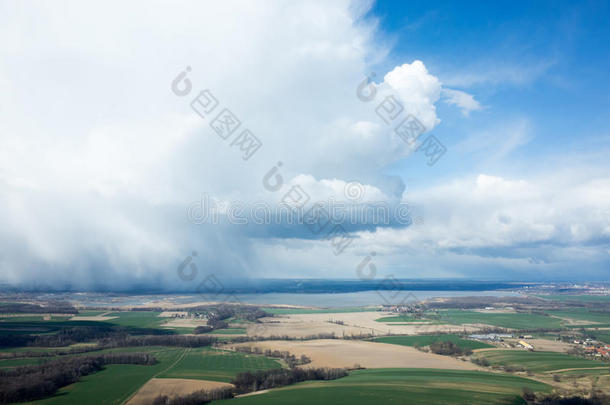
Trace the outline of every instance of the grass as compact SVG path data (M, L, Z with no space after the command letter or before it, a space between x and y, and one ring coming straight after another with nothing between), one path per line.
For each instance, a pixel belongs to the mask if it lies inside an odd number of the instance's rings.
M25 322L40 321L44 321L44 315L24 315L21 316L0 317L0 321ZM65 321L69 320L72 316L65 316L51 315L49 321Z
M99 310L93 311L95 310L86 310L84 311L78 311L80 312L76 315L79 316L95 316L103 314L108 312L110 311L103 311Z
M108 353L139 352L148 352L159 351L164 348L160 346L149 346L145 347L124 347L98 350L81 353L58 356L46 357L28 357L18 358L0 359L0 368L7 368L26 365L35 365L54 360L77 356L95 356ZM42 350L31 350L34 351L51 351L59 349L67 349L64 347L55 349L51 348ZM30 348L34 349L38 348Z
M228 382L236 375L241 372L275 368L281 368L281 364L275 360L262 356L245 354L206 348L191 349L180 361L168 370L158 376L161 378L181 378L198 379Z
M271 314L308 314L331 313L343 313L366 312L374 312L378 311L378 308L364 307L341 307L339 308L325 308L313 309L291 308L263 308L264 311Z
M123 326L141 328L159 328L161 324L165 323L168 319L166 318L158 317L161 312L153 311L129 311L125 312L116 312L108 314L109 317L118 317L105 322Z
M596 312L590 310L586 308L572 308L574 309L552 310L546 312L549 314L563 318L568 318L576 320L593 322L606 323L610 323L610 313L606 313Z
M186 350L181 348L160 348L136 348L140 351L148 351L158 359L159 363L153 366L131 365L110 365L100 372L83 377L79 382L60 389L57 394L49 398L32 402L30 404L43 405L73 405L92 404L101 405L120 404L135 392L152 377L172 364Z
M283 404L302 405L331 403L335 405L408 403L413 405L468 404L526 404L520 396L522 388L526 386L537 392L549 392L551 387L543 383L515 376L473 371L463 371L424 369L369 369L350 372L349 376L334 381L308 382L273 390L266 393L218 402L219 404L254 405L260 404L277 405Z
M0 323L0 335L13 334L36 334L53 333L59 331L60 329L78 326L93 326L100 327L104 329L110 329L111 326L104 322L92 321L76 321L54 320L42 321L44 320L29 320L25 321L13 320L2 320Z
M68 328L89 326L93 326L103 330L110 330L116 327L122 327L130 329L134 333L140 333L150 334L150 329L161 329L160 326L168 320L159 316L160 312L148 311L130 311L128 312L116 312L108 315L117 317L117 318L105 321L68 320L63 318L54 318L50 320L44 320L34 317L34 319L4 318L0 321L0 335L15 334L42 334L55 333L63 328ZM170 331L166 329L167 333L171 333Z
M486 358L492 366L505 366L522 367L533 372L547 372L557 370L572 368L591 368L603 366L610 367L610 363L605 363L601 361L581 358L562 353L552 352L533 352L518 350L495 350L493 351L486 351L474 355L478 358Z
M464 324L481 323L499 327L518 329L534 329L538 328L551 329L558 329L562 327L562 320L545 315L526 313L489 313L461 310L446 310L439 312L441 319L454 324Z
M608 330L604 331L596 331L591 334L595 336L595 339L607 344L610 344L610 331L606 331Z
M464 339L457 335L453 334L443 334L441 335L427 335L405 336L391 336L376 338L372 341L383 343L387 343L406 346L427 346L438 341L449 341L464 349L468 349L472 350L484 348L490 348L494 346L485 343L472 340Z
M0 369L5 368L9 368L28 365L32 365L41 364L55 357L27 357L25 358L20 358L4 359L0 360Z

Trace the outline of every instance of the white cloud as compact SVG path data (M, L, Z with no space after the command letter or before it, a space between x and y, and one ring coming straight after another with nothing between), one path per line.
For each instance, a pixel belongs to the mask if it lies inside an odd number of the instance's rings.
M464 155L477 156L477 160L484 163L493 162L506 157L512 152L520 147L529 143L533 138L531 125L528 119L524 118L516 118L516 119L495 123L492 127L474 131L466 138L458 143L455 148L456 151Z
M410 200L424 218L424 224L404 229L379 229L373 233L366 233L367 245L386 254L387 262L404 257L405 261L400 274L409 274L419 270L419 276L434 275L435 271L428 273L427 268L456 270L460 273L480 277L513 277L520 272L527 277L569 277L574 268L582 268L581 277L596 276L609 259L606 250L610 240L610 177L602 171L590 167L563 169L544 174L534 175L528 178L512 179L485 174L465 177L410 193Z
M462 91L445 88L443 90L443 94L446 103L450 105L454 105L460 108L464 116L469 116L470 112L473 111L479 110L482 108L479 102L475 100L473 95L467 93Z
M497 60L484 60L478 61L463 67L459 71L443 75L442 79L443 83L453 87L469 87L479 85L498 85L507 84L520 86L528 84L538 79L550 69L556 62L552 60L541 60L532 61L527 63L522 60L518 63L505 62L505 63L498 62Z
M418 61L398 67L386 75L375 103L363 103L354 94L366 71L366 61L377 60L388 52L376 39L375 20L359 20L371 3L342 2L190 2L67 2L50 7L44 2L4 4L0 19L0 80L4 90L0 94L0 196L1 245L0 273L9 282L83 286L113 285L140 282L176 285L175 266L194 249L209 270L235 273L264 268L275 259L253 250L257 242L236 230L192 225L185 220L185 208L204 193L223 199L279 201L293 178L307 182L313 199L338 191L348 180L362 183L367 195L399 200L404 188L400 180L383 174L384 167L408 155L410 150L375 113L375 106L391 91L431 129L439 122L434 105L440 95L440 82ZM237 149L218 136L188 106L199 90L208 89L263 142L263 148L245 163ZM192 69L188 76L194 87L189 97L176 97L170 90L170 82L188 65ZM283 190L271 194L262 187L262 177L279 161L285 183Z
M384 76L384 82L400 99L405 105L405 109L417 117L430 130L440 122L436 116L436 109L434 104L439 100L441 91L441 82L434 76L430 74L423 63L423 62L416 60L410 64L406 63L396 67Z

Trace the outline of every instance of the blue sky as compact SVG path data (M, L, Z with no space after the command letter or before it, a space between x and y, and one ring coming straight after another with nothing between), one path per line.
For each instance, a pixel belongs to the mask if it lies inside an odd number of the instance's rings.
M386 71L400 60L419 59L425 61L427 68L445 84L473 95L482 106L481 110L471 112L466 119L454 106L438 105L438 114L442 121L433 131L447 146L449 150L444 160L431 169L424 167L415 159L402 160L388 167L388 172L402 177L409 188L416 190L459 177L482 173L506 178L523 179L537 175L583 171L593 177L606 175L609 169L607 160L610 137L610 87L607 73L610 69L610 29L607 23L610 8L607 2L417 2L379 1L370 10L369 17L378 20L385 39L393 46L388 59L370 67L374 70ZM496 157L496 151L515 128L523 128L523 137ZM590 270L586 276L606 278L607 258ZM476 136L473 141L481 148L463 149L463 142L477 133L484 133L483 137ZM581 196L574 192L574 203L578 206ZM607 246L608 238L601 237L602 245ZM549 210L553 210L553 200L548 200ZM507 131L506 136L492 136ZM559 277L569 277L569 270ZM494 139L491 143L486 141L489 135ZM520 250L506 246L506 250Z
M388 70L397 60L423 59L428 69L445 83L473 94L483 106L483 110L472 113L468 120L460 120L459 112L450 107L440 106L438 111L444 122L434 131L449 145L454 145L474 130L494 128L514 120L526 119L531 128L531 140L513 154L506 170L523 165L538 165L544 156L594 150L607 145L609 131L610 87L607 73L610 69L610 28L607 23L610 5L603 1L585 2L460 2L378 1L368 16L379 19L381 30L393 46L391 56L373 69ZM444 168L451 171L471 170L475 162L464 159L447 160ZM398 171L409 167L406 161L393 168Z
M0 2L0 213L0 274L7 284L30 287L127 289L133 286L192 289L175 271L194 252L200 272L227 278L356 278L359 263L373 256L377 277L551 280L607 278L610 261L610 107L608 2L463 2L363 1L249 2L238 0L205 3L187 0L170 5L160 1L95 1L85 4L76 0L51 8L43 2ZM309 198L303 204L310 209L317 202L346 204L361 213L375 204L384 204L394 215L386 222L366 215L349 224L336 217L333 225L345 225L349 248L336 252L335 239L297 222L257 220L257 206L275 212L300 188ZM420 140L434 135L448 148L433 166L393 129L409 113L427 129ZM387 125L376 112L390 96L405 108L400 118ZM227 108L239 122L239 130L225 133L213 124ZM366 102L356 96L358 87L373 71L376 99ZM222 218L217 224L202 215L204 200ZM261 143L251 156L241 149L252 134ZM246 213L238 222L232 219L235 210ZM275 189L265 179L281 179ZM395 215L408 207L408 216Z

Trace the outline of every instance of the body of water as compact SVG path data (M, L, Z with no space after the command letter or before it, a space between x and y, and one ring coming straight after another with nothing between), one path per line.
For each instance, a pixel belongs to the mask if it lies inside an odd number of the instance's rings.
M91 306L109 307L116 306L154 304L162 301L178 304L187 304L197 302L211 301L215 302L302 306L325 307L344 307L378 305L398 305L404 303L408 304L433 298L444 297L462 297L471 296L475 297L488 296L519 296L520 293L509 291L439 291L377 290L345 293L263 293L234 295L230 294L170 294L148 295L110 295L81 293L83 294L71 294L67 299L80 305Z

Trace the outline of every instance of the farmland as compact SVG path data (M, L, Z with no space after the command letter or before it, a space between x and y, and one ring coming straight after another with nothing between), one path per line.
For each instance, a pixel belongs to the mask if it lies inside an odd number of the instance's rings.
M330 308L318 308L320 309L312 308L266 308L265 311L271 314L279 315L286 314L312 314L335 313L341 313L364 312L374 312L378 310L378 308L368 307L352 307Z
M419 319L409 315L397 315L399 316L395 316L383 317L375 320L378 322L385 322L383 323L390 322L422 322L422 319Z
M300 366L308 369L323 368L344 368L350 370L347 377L329 381L307 381L219 403L339 403L399 402L407 395L412 403L487 403L510 404L523 403L521 388L527 386L539 393L557 389L583 389L594 383L610 392L605 382L610 372L610 364L585 353L583 347L592 343L583 343L578 351L573 341L588 337L608 341L608 332L604 330L583 330L582 326L595 325L599 328L610 321L602 310L568 305L555 305L544 308L470 309L446 308L400 313L381 310L377 307L321 308L253 307L208 309L204 305L185 318L186 311L170 311L162 317L159 309L130 311L115 309L111 311L85 310L74 317L27 315L5 317L0 320L0 337L10 340L29 336L28 346L0 348L0 370L16 370L19 366L38 365L58 359L119 353L150 353L159 361L153 365L127 364L109 364L91 374L81 376L78 382L63 386L54 394L31 404L122 404L129 400L130 405L147 403L155 398L155 392L171 395L186 394L201 387L227 386L239 373L288 367L288 363L275 357L266 357L263 353L280 352L289 353L296 359L307 358ZM466 338L471 333L485 333L490 327L506 329L513 336L490 344ZM211 312L222 314L218 329L194 336L178 336L193 332L194 325L205 324ZM426 347L439 342L450 342L462 350L453 352L429 351ZM536 351L519 350L519 334L533 335L529 340ZM199 346L181 345L179 339L209 339ZM241 346L250 346L252 354L239 351ZM125 347L122 340L131 337L132 341Z
M572 308L574 309L552 310L547 311L548 314L558 317L571 319L580 321L584 321L600 323L610 323L610 313L608 312L593 311L589 309L585 308Z
M525 313L490 313L473 311L457 310L446 310L440 312L441 319L447 322L457 324L485 324L504 328L523 329L529 329L544 328L553 329L562 327L562 321L559 319L539 314Z
M156 374L162 371L178 359L185 350L176 348L154 348L148 351L156 357L159 363L153 366L127 365L110 365L100 372L83 377L78 383L60 389L57 394L49 398L32 402L37 405L63 405L98 404L102 405L111 404L120 404L139 389L143 384Z
M109 317L115 317L117 318L107 321L116 325L143 328L156 328L166 321L166 319L159 317L160 312L154 311L125 311L121 312L114 312L107 315Z
M271 405L288 403L296 405L318 403L331 403L341 405L357 404L404 403L406 397L410 404L525 404L520 396L524 386L540 392L549 391L550 387L542 383L519 377L472 371L452 371L428 369L377 369L354 371L347 377L338 380L326 382L307 382L257 395L219 402L223 404L248 405L267 404Z
M186 354L174 365L157 376L161 378L180 378L197 379L228 382L238 373L246 371L250 371L281 367L280 363L275 360L262 356L250 355L204 348L188 349Z
M525 369L534 372L549 372L554 370L573 369L581 369L601 367L606 366L610 367L610 363L601 361L581 358L562 353L552 352L535 352L519 350L492 350L475 354L475 357L487 359L492 366L506 366Z
M376 338L372 340L376 342L387 343L406 346L419 346L421 347L429 345L436 342L451 342L463 349L468 349L472 350L484 348L490 348L494 346L482 342L461 338L460 336L453 334L446 334L442 335L426 335L404 336L391 336Z

